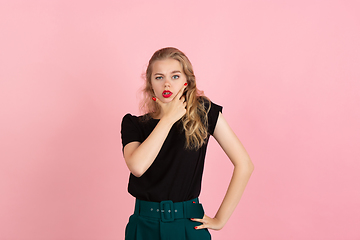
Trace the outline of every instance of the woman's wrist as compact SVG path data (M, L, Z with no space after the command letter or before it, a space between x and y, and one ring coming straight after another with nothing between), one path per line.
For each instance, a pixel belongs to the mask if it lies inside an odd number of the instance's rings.
M165 124L171 125L171 126L176 122L180 119L178 119L176 118L170 114L165 114L161 117L160 121L164 123Z
M172 126L176 121L174 121L171 117L167 117L166 115L162 117L159 122L160 123L163 125L171 128Z

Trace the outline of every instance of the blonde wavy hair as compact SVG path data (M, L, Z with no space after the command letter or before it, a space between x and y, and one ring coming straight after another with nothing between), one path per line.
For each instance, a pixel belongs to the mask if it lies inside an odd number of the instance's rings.
M172 47L166 47L168 48L163 48L155 52L149 61L145 75L145 86L143 90L144 98L141 106L141 110L146 113L145 118L149 119L151 116L156 116L160 110L160 105L151 99L154 95L151 83L152 67L154 62L160 60L164 60L169 58L177 60L181 65L186 76L188 85L185 91L185 95L187 103L186 114L181 119L186 138L185 149L194 149L198 150L206 141L208 137L208 121L207 114L211 106L210 100L204 96L202 91L198 90L196 86L196 81L192 65L191 63L184 53L177 49ZM206 101L208 106L205 108Z

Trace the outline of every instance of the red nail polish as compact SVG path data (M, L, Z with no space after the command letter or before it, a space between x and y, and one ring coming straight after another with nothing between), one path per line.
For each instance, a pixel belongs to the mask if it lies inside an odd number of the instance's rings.
M197 229L197 227L194 227L194 229Z
M154 97L151 98L153 99L151 100L156 101L156 98Z
M187 86L189 84L185 83L184 86Z
M195 204L196 202L195 201L191 202Z

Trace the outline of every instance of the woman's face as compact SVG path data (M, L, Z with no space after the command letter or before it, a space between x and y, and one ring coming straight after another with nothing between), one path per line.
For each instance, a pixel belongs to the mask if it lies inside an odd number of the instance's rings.
M151 84L155 94L155 97L159 99L161 102L166 103L171 102L175 96L177 94L187 81L187 79L179 61L170 58L163 60L158 60L153 63L152 69L151 80Z

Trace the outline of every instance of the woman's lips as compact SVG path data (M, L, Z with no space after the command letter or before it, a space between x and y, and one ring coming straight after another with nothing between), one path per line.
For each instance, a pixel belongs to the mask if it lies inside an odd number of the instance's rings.
M173 93L171 91L165 90L164 92L163 90L162 96L165 98L169 98Z

